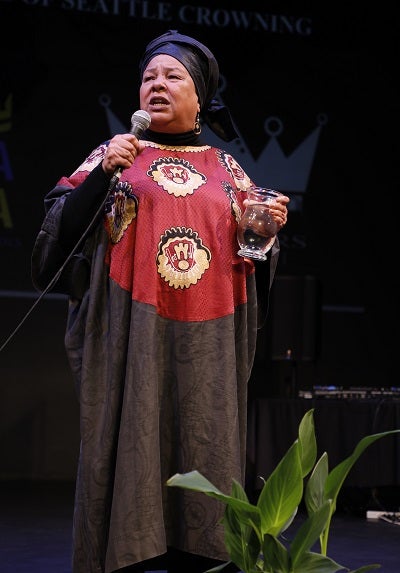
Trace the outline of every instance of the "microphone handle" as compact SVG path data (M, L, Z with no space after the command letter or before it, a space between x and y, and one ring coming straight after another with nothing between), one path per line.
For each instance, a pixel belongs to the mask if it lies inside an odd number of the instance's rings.
M143 133L150 123L150 118L147 125L143 118L142 114L147 113L140 110L132 115L131 121L132 121L131 125L130 134L135 135L137 139L140 139ZM108 193L110 193L118 182L121 176L123 169L122 167L117 167L114 172L109 184ZM139 114L139 116L135 117L136 114ZM136 119L139 117L140 121Z
M122 167L118 167L114 172L110 181L108 189L108 193L110 193L114 188L118 182L121 176L123 169Z

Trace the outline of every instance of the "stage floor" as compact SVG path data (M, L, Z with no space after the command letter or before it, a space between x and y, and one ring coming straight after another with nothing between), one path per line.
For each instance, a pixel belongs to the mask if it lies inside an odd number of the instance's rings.
M71 573L70 556L74 484L53 482L48 483L0 482L0 573ZM365 516L349 510L341 509L333 516L328 551L329 556L345 566L354 569L363 565L380 563L382 573L400 573L400 525L379 520L367 520Z

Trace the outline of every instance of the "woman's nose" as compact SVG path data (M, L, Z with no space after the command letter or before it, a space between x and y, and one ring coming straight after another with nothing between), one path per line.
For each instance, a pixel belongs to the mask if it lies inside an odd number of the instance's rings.
M163 77L161 76L157 77L153 80L153 86L152 86L154 90L164 89L165 87L165 82Z

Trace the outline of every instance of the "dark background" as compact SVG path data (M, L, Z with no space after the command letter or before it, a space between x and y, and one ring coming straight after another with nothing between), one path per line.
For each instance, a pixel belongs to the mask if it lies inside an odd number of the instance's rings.
M398 363L399 282L397 245L398 139L399 93L397 88L398 28L394 14L380 6L327 6L323 3L251 1L134 2L135 15L130 14L127 2L20 2L4 0L0 2L1 81L0 86L0 345L0 478L74 479L79 437L78 405L63 346L67 299L50 293L41 300L18 329L18 325L38 299L30 280L30 254L44 215L43 198L62 175L69 175L97 145L121 127L129 128L131 115L138 107L138 61L147 42L170 28L199 38L217 55L223 77L221 96L229 107L241 137L228 147L259 184L276 187L292 197L289 221L280 236L282 251L266 324L260 331L256 362L251 383L251 397L297 396L298 391L331 384L340 388L399 388ZM286 19L294 24L308 20L311 34L297 33L281 23ZM273 138L286 160L278 163L275 156L263 156ZM283 128L274 139L266 128L267 118L278 118ZM270 22L272 13L280 17L282 30L263 29L259 20ZM184 21L183 14L193 16L199 7L204 17L201 21ZM319 125L314 144L307 140ZM236 26L233 12L242 20Z

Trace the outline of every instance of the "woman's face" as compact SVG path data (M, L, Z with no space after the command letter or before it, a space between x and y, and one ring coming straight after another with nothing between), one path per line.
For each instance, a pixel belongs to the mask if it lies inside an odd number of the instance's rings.
M179 133L193 130L197 114L200 110L198 99L194 83L187 69L177 60L171 56L163 54L159 54L150 60L143 74L139 93L140 97L140 107L151 115L151 129L156 132L173 133Z

